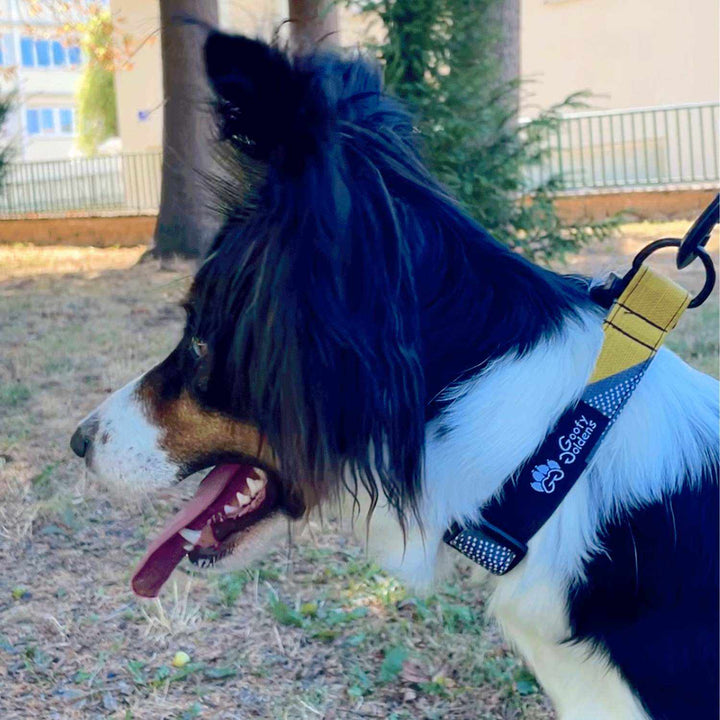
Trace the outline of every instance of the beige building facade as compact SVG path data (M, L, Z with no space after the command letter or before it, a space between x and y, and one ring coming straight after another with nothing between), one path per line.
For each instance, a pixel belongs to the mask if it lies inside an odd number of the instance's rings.
M576 91L586 90L594 94L589 104L598 109L620 109L718 101L720 94L720 62L718 44L720 4L715 0L522 0L521 29L521 72L523 77L531 81L524 114L529 115L558 102Z
M591 107L599 109L617 109L717 101L720 93L720 65L718 57L719 6L716 0L529 0L522 0L521 37L521 73L529 81L521 114L530 116L580 90L592 92ZM124 18L124 28L138 41L155 36L156 42L146 42L134 57L134 67L117 75L119 124L123 153L160 151L162 142L162 78L159 37L159 12L157 0L110 0L111 11ZM220 27L231 31L268 38L287 16L287 0L219 0ZM356 45L368 32L377 33L377 25L346 9L341 16L341 45Z

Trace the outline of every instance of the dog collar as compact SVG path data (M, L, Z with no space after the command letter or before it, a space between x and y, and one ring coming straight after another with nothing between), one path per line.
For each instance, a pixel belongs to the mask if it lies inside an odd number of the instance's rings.
M655 249L672 245L683 249L692 229L684 240L662 240L652 244L639 253L630 272L622 279L615 277L611 286L601 290L596 299L610 308L603 325L604 340L591 377L578 402L566 410L532 456L502 484L498 492L478 510L474 521L454 524L443 534L445 542L495 575L504 575L518 565L528 551L527 543L549 519L580 477L639 383L663 342L688 306L694 307L707 297L715 279L713 263L698 241L692 251L704 262L707 276L705 288L692 302L689 293L669 279L656 273L641 262Z

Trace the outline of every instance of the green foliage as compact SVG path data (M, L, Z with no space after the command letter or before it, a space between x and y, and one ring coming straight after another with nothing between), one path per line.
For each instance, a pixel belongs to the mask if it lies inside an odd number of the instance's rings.
M614 230L615 222L579 226L563 224L551 201L560 184L557 177L536 188L530 184L528 171L546 157L547 147L543 140L559 126L561 112L582 107L582 94L573 95L563 103L540 113L535 119L521 125L517 120L521 87L519 81L500 82L497 52L499 34L493 10L497 0L358 0L362 10L379 16L385 26L385 40L374 47L385 67L386 87L416 110L427 159L440 179L482 225L501 241L534 260L546 260L577 248L594 237L604 237Z
M522 666L515 671L514 676L515 687L519 694L524 696L539 692L539 687L537 681L532 673L526 667Z
M6 383L0 386L0 406L5 406L11 408L16 408L25 404L31 398L32 394L30 388L25 384L18 382Z
M279 624L288 626L303 627L303 616L280 599L272 598L269 603L270 611L274 618Z
M395 680L402 670L403 665L409 654L408 650L403 646L396 646L386 650L385 654L378 676L379 683L386 683Z
M229 572L218 576L217 581L217 586L221 604L227 607L233 607L236 603L248 582L250 576L245 572Z
M95 155L98 147L104 140L117 134L117 116L114 71L109 63L104 61L105 56L111 54L113 27L112 17L107 9L91 17L87 23L82 43L86 62L77 95L78 117L78 145L83 152L89 155Z
M6 172L13 155L13 149L11 144L7 142L4 146L0 146L0 187L2 187ZM0 129L4 126L13 107L14 99L12 95L0 96Z

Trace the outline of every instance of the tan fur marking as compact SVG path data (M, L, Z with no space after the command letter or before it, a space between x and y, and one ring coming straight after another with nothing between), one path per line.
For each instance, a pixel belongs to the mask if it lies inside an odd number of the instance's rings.
M272 469L277 470L277 463L273 453L267 442L263 442L257 428L215 412L208 411L201 407L184 388L178 398L161 402L151 383L143 382L138 388L137 393L152 422L161 429L161 446L173 462L181 465L194 463L198 458L209 457L226 453L241 453L260 460Z

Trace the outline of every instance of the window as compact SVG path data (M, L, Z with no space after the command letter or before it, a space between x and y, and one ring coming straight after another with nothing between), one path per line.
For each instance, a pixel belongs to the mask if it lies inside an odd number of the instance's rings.
M55 119L53 109L48 108L40 110L41 122L41 129L43 134L51 134L55 133Z
M73 124L73 113L72 109L64 108L59 110L59 116L60 134L72 134L74 129Z
M35 67L34 43L31 38L22 37L20 43L22 65L25 67Z
M49 67L51 63L50 60L50 43L46 40L37 40L35 43L35 48L37 61L37 65L41 67Z
M22 37L20 41L21 55L21 62L24 67L58 68L67 67L68 64L74 66L82 64L81 49L77 46L64 47L61 42L42 39L35 39L28 37Z
M27 131L29 135L35 135L39 134L40 130L39 117L39 112L36 110L26 110L26 117Z
M53 65L58 66L64 66L66 63L66 54L65 47L61 43L57 41L52 41L52 53Z
M75 130L74 123L74 110L71 108L38 108L38 109L26 109L26 121L27 133L32 136L43 135L73 135Z

